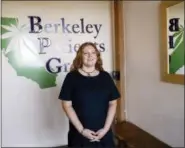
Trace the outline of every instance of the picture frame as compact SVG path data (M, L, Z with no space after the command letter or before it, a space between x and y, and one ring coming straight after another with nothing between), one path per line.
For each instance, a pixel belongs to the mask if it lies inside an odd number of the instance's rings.
M179 84L184 85L184 50L184 1L161 1L160 8L160 58L161 81L174 84Z

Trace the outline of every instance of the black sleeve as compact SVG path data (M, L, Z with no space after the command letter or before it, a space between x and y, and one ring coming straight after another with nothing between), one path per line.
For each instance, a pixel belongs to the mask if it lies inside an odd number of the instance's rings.
M71 74L69 73L68 73L65 78L62 85L61 90L59 94L59 99L62 100L71 101L72 89L72 85L73 87L72 83L73 83Z
M109 82L110 86L109 85L110 89L110 97L109 101L112 101L117 99L120 98L120 94L118 90L116 85L115 84L115 83L110 75L109 76L109 80L110 84Z

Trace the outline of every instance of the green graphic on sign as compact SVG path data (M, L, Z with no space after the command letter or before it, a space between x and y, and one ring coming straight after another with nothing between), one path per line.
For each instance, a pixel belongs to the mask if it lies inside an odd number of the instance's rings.
M57 75L55 74L49 73L45 68L45 63L41 61L40 57L39 56L38 51L35 46L31 39L33 38L26 28L28 26L24 25L19 25L18 19L16 18L12 18L2 17L1 20L1 36L2 34L1 41L2 41L1 50L2 54L7 58L9 63L13 68L16 72L18 76L22 76L31 80L37 83L41 89L49 88L52 87L56 86L56 79Z
M170 74L175 74L180 68L184 66L184 28L181 24L179 30L179 31L173 34L173 36L175 39L174 46L174 50L172 54L170 56L169 70Z

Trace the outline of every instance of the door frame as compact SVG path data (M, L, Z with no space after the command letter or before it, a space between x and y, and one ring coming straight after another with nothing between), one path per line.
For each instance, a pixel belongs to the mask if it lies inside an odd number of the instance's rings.
M115 122L121 122L124 120L126 120L125 107L126 106L125 103L125 60L124 41L124 29L123 10L123 1L117 0L113 1L111 1L111 19L112 25L111 23L112 29L112 44L114 53L113 56L113 67L114 71L117 71L119 75L119 80L115 80L116 85L121 95L120 99L118 101L116 113Z

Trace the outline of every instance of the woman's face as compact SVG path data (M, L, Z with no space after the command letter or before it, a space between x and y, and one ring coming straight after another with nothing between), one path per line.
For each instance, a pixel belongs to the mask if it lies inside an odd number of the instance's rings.
M83 65L88 66L86 67L91 67L95 66L95 65L97 61L97 55L96 51L93 46L87 45L89 46L86 46L83 50L82 55Z

